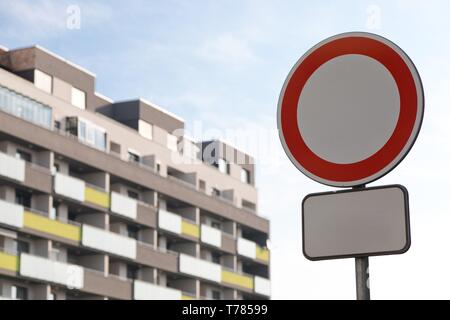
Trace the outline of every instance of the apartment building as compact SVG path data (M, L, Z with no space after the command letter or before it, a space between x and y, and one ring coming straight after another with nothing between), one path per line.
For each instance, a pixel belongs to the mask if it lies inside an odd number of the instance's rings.
M184 135L184 120L143 99L116 102L96 92L94 74L38 46L13 50L0 47L0 299L268 299L270 295L270 255L266 245L269 235L269 221L258 215L254 162L250 156L228 144L218 140L195 142Z

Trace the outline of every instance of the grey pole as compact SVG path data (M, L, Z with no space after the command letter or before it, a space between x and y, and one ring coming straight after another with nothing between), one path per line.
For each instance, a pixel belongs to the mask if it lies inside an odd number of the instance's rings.
M356 257L355 260L355 264L356 286L356 292L357 300L370 300L370 285L369 280L370 282L369 269L369 257ZM366 185L354 186L353 189L364 189Z
M356 285L357 300L370 300L369 268L369 257L356 257L355 260Z

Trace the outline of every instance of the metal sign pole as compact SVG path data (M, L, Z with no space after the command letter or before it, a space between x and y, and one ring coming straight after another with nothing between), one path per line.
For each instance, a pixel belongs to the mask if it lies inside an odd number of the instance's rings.
M355 264L356 286L356 290L357 300L370 300L370 287L369 264L369 256L363 257L355 257ZM365 188L365 185L354 186L353 189L358 189L360 190Z
M369 257L356 257L355 260L356 287L357 300L370 300L370 289L369 278L370 280L369 271Z

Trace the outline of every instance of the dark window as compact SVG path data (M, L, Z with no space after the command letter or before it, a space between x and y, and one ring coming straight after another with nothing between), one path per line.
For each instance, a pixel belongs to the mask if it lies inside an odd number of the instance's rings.
M27 300L28 298L28 292L27 288L19 286L13 286L13 291L15 291L15 296L14 298L22 300Z
M31 154L25 151L17 149L16 152L16 158L18 158L28 162L31 162L32 158Z
M217 229L220 230L221 230L221 224L217 222L212 222L211 225L212 227Z
M59 131L61 128L61 122L56 120L54 122L54 128Z
M215 252L213 252L212 255L212 262L217 263L215 264L220 264L220 260L221 256L219 253Z
M140 156L132 152L128 151L128 160L131 162L140 163Z
M138 234L139 228L135 226L132 226L128 225L127 228L128 237L132 238L137 240L138 236Z
M212 298L215 300L220 300L221 298L221 292L216 290L212 290Z
M156 165L156 171L159 173L161 169L161 165L162 164L158 163Z
M110 141L110 151L117 154L120 154L121 150L121 148L120 144L116 143L112 141Z
M220 190L216 189L217 188L212 188L212 195L215 196L220 196L221 193Z
M17 205L18 204L21 205L27 208L30 208L31 206L31 193L23 190L16 189L15 201Z
M78 121L77 117L67 117L66 120L66 131L70 133L71 135L78 136Z
M134 199L138 200L139 198L139 194L137 192L130 190L128 190L127 193L128 193L128 197Z
M23 252L24 253L29 253L29 243L28 243L24 241L18 240L17 243L17 253L19 254Z
M205 191L206 187L206 184L204 180L199 180L199 186L200 190Z
M138 272L139 268L135 266L131 265L127 265L127 278L130 279L136 279L137 277Z

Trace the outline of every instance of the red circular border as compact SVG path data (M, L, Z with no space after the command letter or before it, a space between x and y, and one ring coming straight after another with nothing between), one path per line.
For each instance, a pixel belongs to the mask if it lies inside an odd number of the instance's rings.
M382 170L387 166L398 156L405 146L412 133L418 112L418 100L415 82L410 69L401 56L392 48L380 41L360 36L352 36L344 38L336 39L324 44L309 54L294 71L285 87L281 103L280 119L282 132L286 145L297 162L305 169L316 176L326 180L341 182L357 181L371 176ZM398 87L400 98L400 111L398 121L393 133L384 146L370 157L358 162L347 164L338 164L324 160L311 151L302 138L298 127L297 112L299 98L305 84L312 74L323 64L331 59L345 54L359 54L368 56L380 62L390 71Z

